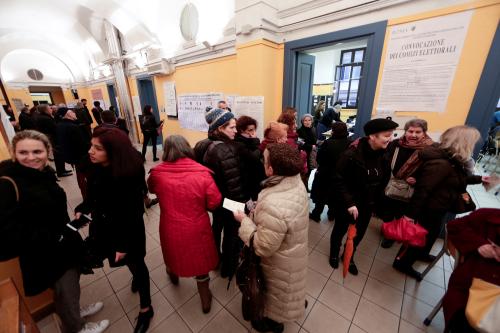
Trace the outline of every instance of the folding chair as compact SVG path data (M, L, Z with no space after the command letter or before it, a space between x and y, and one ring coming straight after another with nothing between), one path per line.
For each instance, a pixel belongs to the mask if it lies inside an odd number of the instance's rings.
M442 255L446 253L449 255L453 256L454 260L454 265L453 269L455 269L459 263L461 259L457 249L453 245L452 243L448 241L447 236L447 230L445 236L445 241L442 249L438 255L436 259L422 274L425 275L435 263L438 259L438 256L442 258ZM443 296L428 315L423 322L425 326L429 326L434 318L440 310L443 304L444 296Z

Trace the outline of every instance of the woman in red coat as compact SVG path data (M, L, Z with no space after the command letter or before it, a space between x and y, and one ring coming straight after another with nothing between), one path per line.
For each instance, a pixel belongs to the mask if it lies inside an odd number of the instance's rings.
M475 332L469 325L465 317L465 310L473 278L478 278L490 283L500 286L500 232L500 209L487 208L477 210L466 216L450 222L447 227L449 240L456 247L464 261L457 266L450 277L448 288L443 301L443 309L446 325L446 332Z
M174 284L178 284L178 277L196 277L199 292L202 303L202 309L205 314L210 311L212 296L209 287L209 278L208 273L218 265L218 256L207 210L213 210L219 206L222 198L209 169L194 161L194 153L184 137L176 135L167 137L164 144L163 163L151 169L148 181L149 190L157 195L160 205L160 238L163 255L167 267L167 273Z

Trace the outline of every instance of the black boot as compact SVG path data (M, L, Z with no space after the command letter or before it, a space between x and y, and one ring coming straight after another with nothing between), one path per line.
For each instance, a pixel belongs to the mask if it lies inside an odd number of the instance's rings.
M333 256L331 255L329 259L329 263L332 268L337 269L339 266L339 259L338 255L333 255Z
M414 269L413 270L413 266L407 265L403 262L401 260L395 259L393 263L393 268L411 277L416 279L418 282L422 281L422 274Z
M251 322L252 326L256 331L261 332L265 332L282 333L284 330L284 325L266 317L265 317L261 320L257 320L259 321L253 320Z
M351 260L349 264L348 270L352 275L357 276L359 272L358 271L357 267L352 259Z
M314 210L312 214L311 212L309 215L309 219L314 221L318 223L321 221L321 217L319 215L315 215L314 212Z
M150 323L151 319L154 315L154 312L152 306L149 306L149 307L148 311L144 312L140 312L137 318L137 323L134 330L134 333L144 333L148 330Z
M387 249L391 247L393 246L391 245L393 245L395 241L393 240L388 239L384 238L384 239L381 243L381 247Z

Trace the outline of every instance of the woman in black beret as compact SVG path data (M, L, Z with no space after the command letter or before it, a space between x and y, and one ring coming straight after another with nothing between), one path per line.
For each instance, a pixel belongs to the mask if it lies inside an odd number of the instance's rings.
M342 240L347 231L349 224L356 224L357 234L354 240L354 247L357 247L365 234L378 198L382 197L384 187L390 175L390 171L384 162L384 153L393 136L393 132L399 125L389 119L374 119L365 124L364 129L366 136L356 140L349 147L341 156L337 164L333 185L336 190L334 194L334 210L335 224L331 235L330 254L330 265L334 268L338 268L339 262L339 254ZM349 272L354 275L358 275L358 270L352 258L349 267Z

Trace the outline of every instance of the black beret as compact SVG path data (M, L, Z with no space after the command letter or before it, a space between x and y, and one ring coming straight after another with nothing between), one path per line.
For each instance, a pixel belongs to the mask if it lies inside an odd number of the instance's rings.
M377 118L378 119L373 119L367 122L364 126L364 131L367 136L372 134L376 134L377 133L396 129L399 125L399 124L389 119Z

